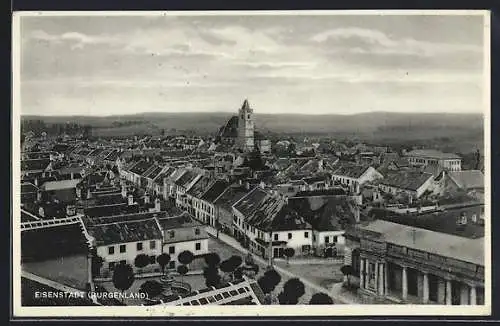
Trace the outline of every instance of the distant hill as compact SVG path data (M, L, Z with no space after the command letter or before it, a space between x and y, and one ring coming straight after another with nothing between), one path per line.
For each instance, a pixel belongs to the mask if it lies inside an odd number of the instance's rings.
M295 114L256 114L255 119L257 128L262 131L281 134L300 135L304 134L354 137L369 141L392 141L396 141L443 138L476 142L483 140L483 116L479 114L421 113L404 113L374 112L351 115L317 115ZM144 133L159 134L163 129L168 133L172 131L189 131L199 133L214 133L233 115L228 112L212 112L210 113L143 113L139 114L101 117L89 116L22 116L22 120L37 119L42 120L46 123L59 123L72 122L82 124L90 124L93 128L93 134L103 136L124 136Z

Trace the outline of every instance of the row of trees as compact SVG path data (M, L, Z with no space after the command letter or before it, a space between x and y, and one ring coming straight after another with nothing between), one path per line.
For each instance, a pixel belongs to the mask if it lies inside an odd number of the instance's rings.
M92 127L89 125L83 125L75 123L46 123L42 120L23 120L21 123L21 133L24 134L31 131L36 135L40 135L45 132L49 135L59 135L63 134L74 135L82 134L86 138L92 134Z

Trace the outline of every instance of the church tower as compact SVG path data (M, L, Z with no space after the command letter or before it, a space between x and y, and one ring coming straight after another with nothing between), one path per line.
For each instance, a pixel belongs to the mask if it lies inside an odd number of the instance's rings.
M238 129L238 146L245 152L250 152L254 150L254 130L253 111L250 107L247 99L246 98L242 106L239 110Z

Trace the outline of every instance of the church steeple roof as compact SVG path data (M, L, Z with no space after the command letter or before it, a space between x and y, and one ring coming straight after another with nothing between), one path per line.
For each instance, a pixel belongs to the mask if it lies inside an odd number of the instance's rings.
M250 109L250 105L249 104L248 99L245 99L243 103L242 108L243 110L247 110Z

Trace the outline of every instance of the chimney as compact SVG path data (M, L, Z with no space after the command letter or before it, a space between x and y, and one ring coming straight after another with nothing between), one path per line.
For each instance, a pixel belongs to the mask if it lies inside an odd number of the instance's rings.
M150 202L150 197L148 193L146 193L144 197L144 202L145 204L149 204Z
M42 192L43 191L39 190L37 192L37 201L40 202L41 202L42 198Z
M127 196L127 190L125 185L123 183L121 186L121 192L122 198L126 198Z
M133 203L134 199L132 194L129 194L128 197L128 204L129 206L133 205Z
M72 179L74 179L74 172L71 172L70 177Z
M245 184L245 187L248 191L250 188L250 183L247 181Z
M87 188L87 199L88 199L92 198L91 189L89 188L91 187Z
M81 198L82 193L80 192L82 191L81 188L82 187L76 187L76 194L77 198Z
M35 186L38 186L38 177L35 177L34 182Z

